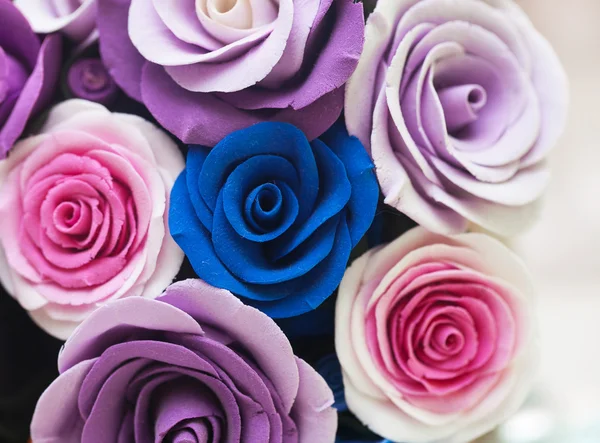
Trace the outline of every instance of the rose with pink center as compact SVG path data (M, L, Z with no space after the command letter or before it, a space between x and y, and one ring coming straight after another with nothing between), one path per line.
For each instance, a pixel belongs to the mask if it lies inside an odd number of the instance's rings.
M336 347L343 370L347 404L351 411L377 433L392 441L461 443L471 441L499 424L518 408L527 394L535 367L535 352L532 315L533 296L530 280L520 261L501 243L481 234L465 234L452 238L432 234L422 228L415 228L389 245L367 252L348 269L340 287L336 315Z
M108 300L136 295L157 294L171 282L181 266L183 254L171 238L167 230L168 197L174 181L183 168L183 159L177 147L167 135L139 117L121 114L112 114L101 105L81 100L70 100L53 108L39 135L23 140L16 145L10 157L0 164L0 217L3 221L0 227L0 279L9 292L18 300L40 326L57 337L66 338L75 326L92 311Z

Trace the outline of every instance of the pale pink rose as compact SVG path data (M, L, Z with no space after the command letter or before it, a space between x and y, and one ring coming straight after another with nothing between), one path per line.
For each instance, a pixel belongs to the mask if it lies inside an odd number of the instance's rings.
M183 158L176 145L168 136L151 124L137 116L111 113L101 105L81 100L68 100L52 109L39 135L18 142L7 159L0 164L0 281L44 330L59 338L66 338L81 321L100 305L110 300L132 296L157 296L172 281L181 266L183 253L168 234L168 198L174 181L184 166Z
M15 0L14 3L28 20L36 33L45 34L51 33L59 31L76 41L80 42L95 34L96 24L96 0Z
M482 234L468 233L451 238L433 234L420 227L410 231L387 246L371 250L355 261L347 271L339 289L336 313L336 348L343 370L346 400L351 411L375 432L392 441L413 443L422 442L466 443L488 432L516 411L527 395L535 372L537 353L533 315L533 292L529 276L520 260L500 242Z

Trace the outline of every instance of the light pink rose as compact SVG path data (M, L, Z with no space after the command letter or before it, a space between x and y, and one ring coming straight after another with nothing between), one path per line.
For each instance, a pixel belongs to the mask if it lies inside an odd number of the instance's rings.
M66 338L81 321L100 305L112 299L134 296L155 296L171 283L182 263L183 253L167 232L168 197L174 181L184 166L183 158L176 145L166 134L137 116L111 113L101 105L81 100L69 100L53 108L39 134L16 144L8 159L0 164L0 281L44 330L59 338Z
M36 33L46 34L59 31L71 38L72 40L80 42L95 34L96 24L96 0L15 0L14 3L28 20Z
M529 276L518 258L500 242L481 234L469 233L450 238L433 234L420 227L408 232L389 245L370 251L355 261L347 271L339 289L336 313L336 349L343 369L346 400L351 411L375 432L395 442L423 442L466 443L489 431L517 410L526 397L535 371L536 351L532 309L533 293Z

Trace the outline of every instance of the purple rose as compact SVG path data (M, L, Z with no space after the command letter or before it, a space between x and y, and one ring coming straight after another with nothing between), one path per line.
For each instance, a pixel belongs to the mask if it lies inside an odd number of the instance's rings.
M90 42L95 39L96 0L14 0L15 5L21 10L31 24L36 33L44 34L56 32L60 32L64 34L74 41L79 42L86 40Z
M524 229L535 218L538 200L546 187L549 175L544 159L557 140L565 124L568 91L565 73L555 53L518 6L511 0L379 0L366 25L365 48L356 70L347 86L345 113L349 133L358 137L371 152L385 201L430 230L448 234L464 231L472 223L501 235L512 235Z
M29 118L49 102L53 93L58 78L61 59L61 46L60 37L53 35L46 38L41 44L28 22L18 9L8 0L0 0L0 159L5 158L9 150L22 133Z
M363 5L347 0L180 0L170 2L154 0L98 0L98 24L102 57L116 81L128 95L144 103L159 122L184 142L212 146L230 133L262 121L278 121L289 122L300 128L312 140L326 131L339 118L343 105L343 86L355 68L362 49L364 34Z
M60 375L41 397L36 408L31 427L33 442L89 443L172 442L182 443L255 442L276 443L329 443L334 440L337 422L332 393L323 379L305 362L295 357L287 338L271 319L256 309L246 306L227 291L214 288L199 280L188 280L173 285L157 300L134 297L113 302L97 310L74 332L59 356Z

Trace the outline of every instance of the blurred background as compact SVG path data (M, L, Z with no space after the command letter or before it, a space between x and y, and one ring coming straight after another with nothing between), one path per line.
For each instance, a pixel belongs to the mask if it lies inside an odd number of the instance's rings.
M539 379L534 395L524 410L494 434L478 440L485 443L600 443L600 134L600 5L600 0L518 0L536 27L553 45L564 65L570 80L571 92L570 114L567 129L551 159L554 166L554 174L539 224L518 239L513 245L530 267L538 286L542 354Z

